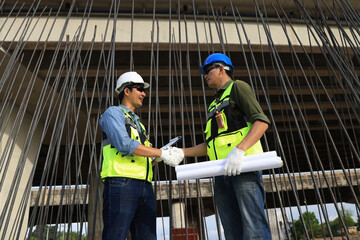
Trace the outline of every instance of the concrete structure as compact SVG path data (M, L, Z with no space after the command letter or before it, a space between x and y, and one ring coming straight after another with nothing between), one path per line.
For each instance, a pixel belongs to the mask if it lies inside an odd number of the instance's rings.
M337 191L336 200L358 202L358 173L346 169L358 169L358 136L360 128L356 105L357 76L360 72L357 48L359 33L344 19L345 12L338 12L341 22L335 21L324 4L317 7L311 0L302 1L315 20L315 25L324 31L316 34L314 26L308 26L309 22L296 2L279 1L285 12L277 5L267 2L260 7L267 26L262 25L253 1L243 0L234 4L243 16L244 26L237 15L234 19L229 1L156 1L156 15L152 14L154 3L147 1L122 1L94 1L90 16L85 1L67 2L60 6L61 1L41 1L38 13L32 16L32 2L26 0L23 7L10 0L0 4L0 69L1 131L0 194L0 221L0 235L6 238L26 234L26 222L32 225L48 222L89 221L89 236L99 239L101 231L101 183L99 179L101 133L97 124L98 117L109 105L117 103L112 91L115 78L129 69L137 70L152 86L151 93L138 113L149 126L151 140L160 144L175 135L185 134L182 145L189 146L202 141L206 105L215 94L205 86L196 69L209 53L223 51L230 54L235 66L235 77L250 82L265 112L272 117L273 126L269 129L264 146L271 150L275 149L284 157L285 165L274 178L264 176L264 185L267 191L267 208L317 202L314 183L321 189L323 202L334 202L333 189ZM211 182L170 185L160 183L154 187L157 193L160 215L168 215L171 208L173 213L186 207L202 217L214 213ZM174 180L175 173L160 163L157 180ZM29 199L30 186L47 186L36 202L33 197L38 194L33 190ZM183 226L186 214L173 217L172 227ZM351 7L358 13L360 6L358 1L350 0ZM73 185L90 186L88 190L79 187L74 198ZM327 184L318 172L326 169ZM189 218L190 226L203 224ZM57 213L50 216L45 214L50 208ZM336 65L337 53L344 61ZM320 12L326 14L325 20L315 14ZM291 24L285 21L284 15L291 17ZM121 7L116 15L111 7ZM61 189L51 187L55 185L66 186ZM84 214L69 214L69 210ZM202 200L185 202L193 198ZM314 176L304 173L314 171ZM329 48L335 49L332 56ZM28 129L33 130L28 138ZM276 10L282 18L278 20ZM190 157L187 162L196 161ZM204 234L199 230L200 239ZM340 173L333 169L343 169ZM324 43L325 38L332 40ZM8 206L12 202L12 211ZM6 226L15 226L11 230Z
M0 234L5 239L13 239L26 235L27 227L22 227L21 222L25 222L28 220L31 203L30 202L31 179L37 159L37 150L39 147L41 137L39 129L42 125L41 122L33 134L29 133L32 123L32 116L24 112L16 106L9 106L9 108L13 107L15 111L5 114L3 118L0 145L0 151L3 155L0 171L1 180L0 191L0 207L3 211L2 214L6 217L2 224L3 228L1 229ZM21 122L18 116L14 113L18 111L19 114L25 114ZM21 126L14 131L13 126L15 125ZM9 232L8 229L14 229Z
M186 198L198 198L199 192L201 198L208 198L213 196L213 187L211 179L202 179L199 184L195 181L183 181L179 182L175 181L172 184L172 188L171 198L181 200L186 196ZM86 186L79 186L74 197L75 189L74 186L64 190L60 188L49 190L41 191L40 196L41 199L45 199L50 198L50 205L59 205L61 196L66 199L65 205L78 204L88 203L89 199L89 195ZM321 173L315 173L314 176L320 188L325 188L344 187L348 186L346 178L348 177L354 186L360 186L357 178L360 173L360 169L355 171L350 171L345 175L341 172L326 172L325 176ZM283 175L276 175L276 181L272 180L272 176L265 175L263 178L263 182L265 191L270 194L275 192L290 191L292 190L289 178ZM314 190L314 184L310 173L299 173L291 177L291 180L296 187L296 191L309 190ZM154 191L157 191L156 198L157 200L165 201L170 200L169 183L161 182L153 185ZM31 190L30 206L41 205L45 203L36 203L35 200L37 195L39 195L38 190L35 188ZM179 215L174 220L177 226L183 225L185 221L183 215ZM177 208L176 213L180 209L184 209L184 206L180 203L174 203L173 208ZM214 214L213 209L209 209L209 213ZM350 203L353 199L345 199ZM326 183L326 180L330 183L329 187ZM309 202L309 204L313 204L315 202ZM280 183L276 186L275 182Z
M183 229L186 225L192 229L200 225L198 222L185 221L186 217L191 214L184 201L184 199L190 200L199 198L203 199L205 209L203 210L206 216L215 214L213 206L210 202L213 196L213 186L210 179L202 179L199 185L194 181L184 181L172 183L172 190L171 197L174 201L172 204L172 212L174 215L172 220L174 229ZM65 205L79 205L88 204L88 199L97 199L94 197L90 198L86 190L86 186L79 186L74 197L75 188L73 187L64 191L61 189L53 189L50 194L48 190L42 191L40 198L45 199L50 198L49 204L53 206L59 205L61 195L68 200L63 203ZM341 172L326 172L325 175L321 173L315 173L314 177L317 181L318 186L323 189L345 187L348 185L345 175ZM267 194L267 199L271 198L271 194L279 192L292 191L290 180L287 176L277 175L275 181L271 179L273 176L263 176L264 187ZM273 239L284 239L283 233L284 221L279 211L273 208L277 206L275 203L268 200L267 203L268 208L267 213L272 231ZM302 173L291 176L291 180L296 187L296 191L314 190L314 184L310 173ZM154 189L157 193L156 197L158 201L162 201L163 206L166 206L170 196L168 183L154 184ZM350 179L354 186L359 186L357 179L358 174L360 174L360 170L355 171L349 171L346 176ZM41 204L36 204L35 199L39 194L37 189L32 189L31 196L30 207ZM315 199L308 192L307 200L307 204L312 205L317 203ZM162 212L158 211L159 216L169 214L168 207L164 207ZM97 221L95 227L100 229L95 234L101 233L101 222ZM342 201L351 202L354 200L344 198ZM330 186L326 185L326 181L330 182ZM326 202L331 202L330 197ZM275 182L280 183L277 187ZM72 221L79 221L79 218ZM89 218L89 225L92 221ZM100 235L95 238L100 239ZM182 232L183 236L186 233Z

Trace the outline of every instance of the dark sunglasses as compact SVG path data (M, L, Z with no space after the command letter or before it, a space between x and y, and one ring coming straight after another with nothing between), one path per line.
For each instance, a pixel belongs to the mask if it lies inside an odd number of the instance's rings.
M221 66L219 65L213 65L215 66L211 66L205 69L204 70L204 74L207 74L212 70L216 68L219 68Z
M139 85L134 85L136 86L132 86L131 89L135 88L140 92L145 92L145 88L144 87Z

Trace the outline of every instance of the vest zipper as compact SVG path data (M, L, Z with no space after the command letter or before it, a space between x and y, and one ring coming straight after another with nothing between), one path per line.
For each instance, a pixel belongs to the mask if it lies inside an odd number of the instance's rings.
M215 156L215 159L219 160L218 159L216 150L215 143L216 137L215 139L214 137L213 144Z
M148 181L149 169L149 161L148 157L146 158L147 166L146 176L145 180Z

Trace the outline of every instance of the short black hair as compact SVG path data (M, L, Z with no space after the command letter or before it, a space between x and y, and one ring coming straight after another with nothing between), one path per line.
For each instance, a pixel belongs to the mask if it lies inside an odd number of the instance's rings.
M212 63L212 64L225 67L229 67L230 70L228 70L224 69L227 75L232 79L233 79L233 69L229 64L228 66L225 62L219 61L217 62Z
M129 83L131 84L127 84L124 88L118 95L119 103L121 104L122 101L124 96L124 90L127 88L129 88L131 91L132 87L132 86L136 85L133 83Z
M233 80L233 71L225 70L226 74Z
M118 95L119 103L121 104L122 101L124 96L124 91L120 92Z

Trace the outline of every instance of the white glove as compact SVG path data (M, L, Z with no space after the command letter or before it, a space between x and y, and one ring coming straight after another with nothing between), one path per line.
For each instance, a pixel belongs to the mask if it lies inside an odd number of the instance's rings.
M224 174L228 176L234 175L232 176L239 175L241 172L241 170L243 162L245 152L241 150L236 147L233 147L235 148L231 151L230 151L225 160L226 160L224 170Z
M160 158L163 159L166 164L173 167L177 166L184 158L184 154L182 149L175 147L168 147L170 148L162 149L162 153Z
M164 160L160 157L156 157L158 158L153 158L153 160L154 160L158 163L159 163ZM163 150L169 148L169 149L173 147L171 146L167 147L163 148L165 147L160 148L160 150Z

